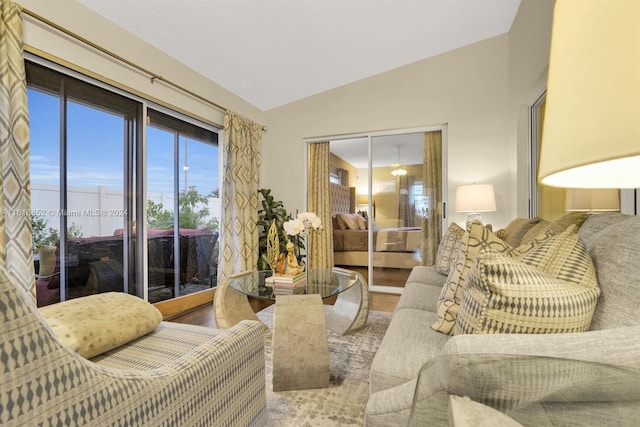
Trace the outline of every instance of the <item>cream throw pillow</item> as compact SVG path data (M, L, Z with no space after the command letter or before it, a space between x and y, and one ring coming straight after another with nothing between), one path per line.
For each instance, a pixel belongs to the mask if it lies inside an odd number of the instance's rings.
M571 230L553 238L528 254L516 258L484 249L480 252L475 267L471 270L456 321L456 334L484 333L558 333L581 332L589 330L600 292L597 284L595 270L591 259L572 226Z
M434 267L436 270L442 274L448 275L452 267L455 266L456 258L460 243L466 231L456 223L452 223L443 237L439 244L436 256Z
M116 292L110 292L74 299L40 308L41 313L57 337L72 350L86 358L91 358L112 349L119 347L156 329L162 319L161 313L154 306L139 298L128 294Z
M430 326L435 330L453 336L456 323L456 319L465 286L468 272L475 263L481 249L490 249L495 252L502 253L513 256L527 252L551 237L551 232L547 232L528 244L515 248L510 246L495 235L489 228L484 226L479 221L473 221L461 240L455 265L451 270L441 292L437 306L437 320Z

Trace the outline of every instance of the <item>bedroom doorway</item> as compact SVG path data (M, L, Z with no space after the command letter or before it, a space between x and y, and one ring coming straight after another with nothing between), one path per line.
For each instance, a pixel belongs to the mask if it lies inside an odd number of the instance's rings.
M446 168L442 162L446 157L446 126L316 139L306 143L329 142L329 172L334 265L340 266L360 272L367 280L370 290L379 292L400 293L413 267L420 265L430 265L429 257L433 258L444 229L443 207L446 202Z

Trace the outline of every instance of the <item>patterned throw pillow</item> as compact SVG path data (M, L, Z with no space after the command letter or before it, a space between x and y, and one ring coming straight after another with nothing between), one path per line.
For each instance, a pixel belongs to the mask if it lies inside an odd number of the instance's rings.
M462 238L458 251L455 267L452 267L439 297L437 308L438 319L430 326L435 330L453 336L456 323L456 318L462 298L468 273L471 268L475 263L480 250L487 248L499 253L505 253L511 256L526 253L550 237L552 233L546 233L528 244L517 248L512 247L497 237L494 233L477 221L473 221L469 226L469 230Z
M437 252L434 266L437 271L448 276L451 268L455 265L456 257L460 243L464 234L465 230L455 223L452 223L443 237L439 244Z
M455 334L488 333L558 333L581 332L588 330L595 310L600 291L597 284L594 266L584 246L579 240L573 225L572 230L568 230L535 250L517 259L485 249L481 250L475 266L468 276L467 285L456 321Z
M541 221L529 229L522 237L521 244L528 242L535 238L542 233L546 231L551 231L555 234L559 234L568 229L571 225L575 225L577 231L582 225L588 216L587 212L571 212L552 222L544 220Z

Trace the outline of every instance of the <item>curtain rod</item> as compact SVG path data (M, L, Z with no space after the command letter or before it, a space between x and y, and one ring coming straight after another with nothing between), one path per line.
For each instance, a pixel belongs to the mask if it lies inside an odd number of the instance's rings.
M164 78L161 76L107 49L102 47L79 35L23 7L22 12L39 21L77 40L125 64L150 76L150 80L152 84L157 80L160 81L208 104L223 112L227 112L226 108L198 94L187 89L182 86ZM262 130L266 132L266 127L262 125Z

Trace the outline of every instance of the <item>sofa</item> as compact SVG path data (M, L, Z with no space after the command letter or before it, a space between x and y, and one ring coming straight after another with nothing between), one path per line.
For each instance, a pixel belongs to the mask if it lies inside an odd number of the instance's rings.
M372 363L370 374L370 395L366 408L365 418L367 426L394 426L407 425L414 402L420 402L420 425L448 425L448 402L450 395L471 396L485 404L504 410L513 418L524 425L602 425L602 413L607 412L619 421L606 425L623 425L640 417L640 392L628 393L622 408L614 400L607 402L606 392L579 403L564 401L561 406L554 397L563 386L565 391L579 373L598 365L620 370L637 378L640 367L640 241L640 217L615 213L587 215L584 223L573 225L593 264L599 292L590 323L583 331L564 333L455 333L451 335L436 331L432 327L438 320L438 305L441 301L443 286L451 274L444 275L434 267L414 267L408 279L387 331ZM494 233L515 246L522 242L523 236L548 231L556 224L554 235L568 225L535 219L515 219L507 228ZM567 361L573 361L569 377L565 368ZM518 375L506 374L507 369L519 371ZM531 230L523 231L523 223ZM550 360L552 367L545 365Z
M266 424L265 358L262 326L258 322L243 321L227 331L191 325L165 322L155 307L136 297L123 293L111 292L79 298L38 309L31 294L6 271L0 267L0 422L2 426L68 425L119 426L258 426Z

